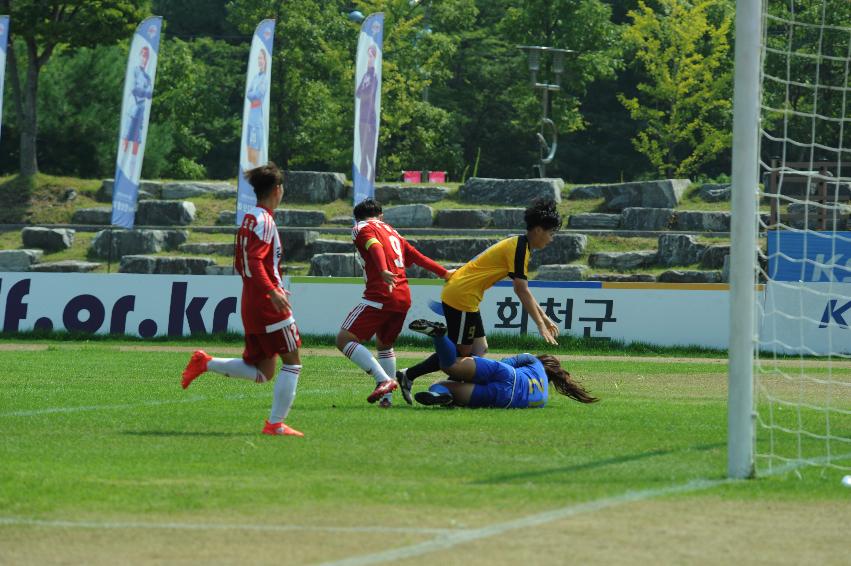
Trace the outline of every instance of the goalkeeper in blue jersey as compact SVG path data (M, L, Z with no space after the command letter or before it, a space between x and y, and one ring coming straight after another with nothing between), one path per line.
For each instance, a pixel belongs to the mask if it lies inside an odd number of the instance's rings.
M546 405L550 383L560 393L582 403L594 403L600 399L590 395L581 385L573 381L569 373L562 368L558 359L550 355L534 355L526 353L496 361L478 357L457 357L457 349L446 336L445 324L424 320L415 320L408 326L411 330L433 337L441 368L451 380L435 383L426 391L416 393L414 397L420 404L447 406L452 405L473 408L540 408Z

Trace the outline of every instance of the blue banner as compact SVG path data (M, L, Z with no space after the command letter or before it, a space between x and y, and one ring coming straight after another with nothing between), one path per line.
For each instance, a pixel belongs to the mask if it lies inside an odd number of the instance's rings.
M366 18L361 27L357 51L355 82L355 103L353 169L352 177L354 189L353 204L357 204L366 198L374 196L377 146L379 130L381 102L382 52L384 14L379 12Z
M138 26L131 44L123 91L121 118L115 176L114 180L111 224L129 229L133 229L140 180L157 65L162 18L157 15L146 19Z
M256 206L256 196L251 186L244 177L244 172L267 163L268 159L269 118L270 110L270 82L272 62L275 20L267 19L259 23L253 36L249 58L243 112L243 122L240 152L236 216L236 225L241 225L245 213Z
M851 232L843 231L836 232L822 231L790 231L774 230L768 232L768 278L776 281L835 282L851 281Z
M2 132L2 113L3 105L4 83L6 56L6 52L8 40L9 24L9 15L4 15L0 17L0 132Z

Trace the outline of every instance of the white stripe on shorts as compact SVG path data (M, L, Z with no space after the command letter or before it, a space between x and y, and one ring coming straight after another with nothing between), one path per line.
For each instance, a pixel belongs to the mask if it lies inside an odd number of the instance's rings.
M354 307L345 320L341 326L344 329L348 330L363 311L368 305L361 303Z

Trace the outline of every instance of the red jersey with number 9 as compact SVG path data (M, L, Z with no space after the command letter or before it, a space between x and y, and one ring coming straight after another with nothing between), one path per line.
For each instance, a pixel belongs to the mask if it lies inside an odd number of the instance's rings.
M364 273L366 285L363 297L366 301L380 304L373 306L396 312L407 312L411 304L410 290L405 271L408 252L414 248L392 227L376 218L370 218L355 225L352 231L352 237L356 247L364 263ZM371 245L381 245L385 255L388 270L396 274L395 289L391 292L381 276L382 267L378 266L368 250ZM420 255L415 249L412 253Z

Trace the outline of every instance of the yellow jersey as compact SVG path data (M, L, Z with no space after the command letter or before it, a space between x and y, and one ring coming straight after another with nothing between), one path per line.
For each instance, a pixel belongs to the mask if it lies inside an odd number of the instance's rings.
M527 279L527 275L530 252L527 237L523 235L504 239L490 247L457 270L444 287L440 299L452 308L466 312L477 312L486 290L505 277Z

